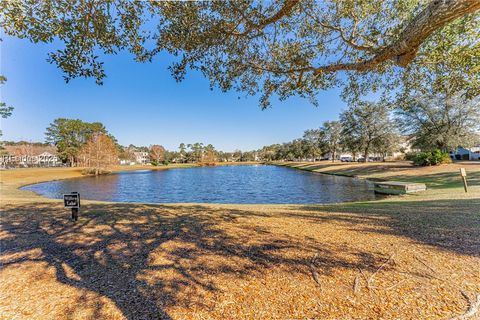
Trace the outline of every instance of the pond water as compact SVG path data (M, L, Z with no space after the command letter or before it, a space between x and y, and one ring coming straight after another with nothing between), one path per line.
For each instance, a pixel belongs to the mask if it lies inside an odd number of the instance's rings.
M149 170L133 171L95 177L86 177L48 182L31 185L22 188L50 198L62 198L63 194L75 191L79 192L84 199L119 202L180 203L196 203L287 204L310 204L368 200L374 200L375 196L372 185L367 181L351 178L315 173L283 167L266 165L247 165L243 166L226 166L191 168L181 168L155 171Z

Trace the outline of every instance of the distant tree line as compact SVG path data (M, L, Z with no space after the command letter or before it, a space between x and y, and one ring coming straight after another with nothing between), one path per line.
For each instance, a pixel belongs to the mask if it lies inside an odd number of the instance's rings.
M239 150L236 150L232 152L226 152L218 150L211 144L206 144L199 142L187 144L181 143L179 146L177 151L169 151L159 145L153 145L149 147L149 154L153 164L161 164L159 163L167 164L172 162L179 163L198 163L206 165L210 165L216 162L237 162L254 161L258 159L256 156L257 151L247 151L243 152Z
M99 122L85 122L79 119L72 119L58 118L53 121L46 130L45 137L45 143L34 143L40 145L54 145L61 161L71 166L91 167L90 173L98 174L113 164L117 164L121 161L125 163L137 162L139 153L146 154L147 162L153 165L167 164L172 162L179 163L199 163L205 165L211 165L216 162L235 161L251 161L256 160L255 151L245 152L238 150L231 152L218 151L212 144L206 144L199 142L186 144L181 142L177 151L169 151L159 144L155 144L148 146L136 146L132 144L125 146L119 145L115 137L109 133L105 126ZM5 144L14 144L19 142L5 142Z
M261 159L266 161L283 160L297 160L329 158L333 161L338 158L339 152L352 154L353 161L359 156L368 161L370 154L380 155L383 160L389 155L399 151L404 152L407 146L414 150L432 153L437 150L443 153L451 151L459 147L469 147L480 143L480 97L469 97L460 93L450 97L445 95L435 94L417 96L407 99L400 105L395 106L387 103L377 102L359 102L341 113L338 121L327 121L319 128L305 131L303 137L286 143L266 146L257 151Z

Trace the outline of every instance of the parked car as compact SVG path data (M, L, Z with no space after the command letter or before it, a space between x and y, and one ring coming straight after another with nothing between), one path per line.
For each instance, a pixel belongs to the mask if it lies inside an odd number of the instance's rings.
M344 157L340 157L340 161L343 162L352 162L353 160L351 156L342 156Z
M366 158L361 157L363 158L359 158L358 157L357 162L366 162L365 159Z

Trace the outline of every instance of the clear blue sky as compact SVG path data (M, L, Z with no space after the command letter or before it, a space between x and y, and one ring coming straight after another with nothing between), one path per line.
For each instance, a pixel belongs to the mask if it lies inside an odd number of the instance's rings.
M103 57L107 76L102 87L96 85L94 79L77 78L66 84L60 70L46 61L47 53L58 48L56 44L32 44L26 40L2 36L1 49L1 72L8 80L1 90L2 100L15 107L14 113L10 118L0 120L4 140L43 141L46 127L56 118L77 118L88 122L101 121L122 145L134 144L139 145L161 144L173 151L181 142L188 143L198 142L211 143L219 150L230 151L235 149L252 150L269 144L285 142L301 136L304 130L320 126L323 121L337 119L340 111L346 107L339 97L339 89L319 92L320 107L316 108L306 100L294 97L283 102L272 100L272 108L262 111L258 105L258 97L245 98L244 94L235 92L223 93L217 89L210 91L208 81L197 72L190 72L182 83L176 83L167 69L172 59L166 54L158 55L152 63L135 63L129 53L123 52L117 55Z

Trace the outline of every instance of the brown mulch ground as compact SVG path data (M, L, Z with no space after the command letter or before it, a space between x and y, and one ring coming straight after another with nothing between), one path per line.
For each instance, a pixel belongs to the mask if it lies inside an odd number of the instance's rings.
M465 312L468 306L460 290L472 296L480 292L480 218L459 202L442 205L456 209L446 214L437 211L432 201L433 210L417 210L414 203L405 203L411 209L400 214L400 205L385 204L367 212L348 206L308 207L286 206L233 206L90 204L83 207L81 219L76 224L67 220L68 215L60 205L36 203L2 207L1 250L0 316L4 319L123 319L240 319L305 319L445 319ZM480 208L478 198L469 204Z

